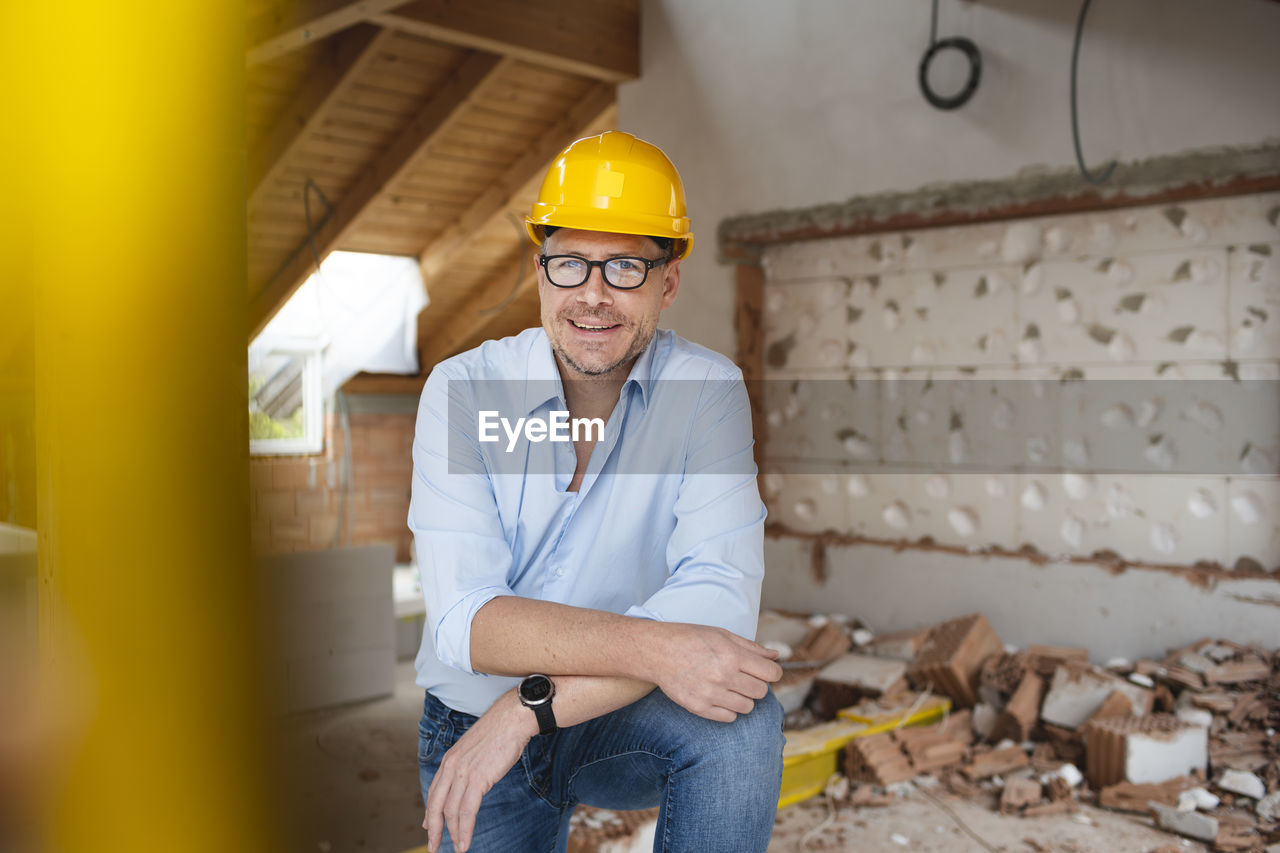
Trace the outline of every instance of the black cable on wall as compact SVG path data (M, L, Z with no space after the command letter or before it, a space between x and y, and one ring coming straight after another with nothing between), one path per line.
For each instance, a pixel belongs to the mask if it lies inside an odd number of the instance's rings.
M980 82L982 68L981 55L977 47L971 40L961 37L952 37L938 41L937 36L937 22L938 0L933 0L932 7L930 35L930 44L920 63L918 73L919 86L924 97L935 108L943 110L954 110L968 102L976 91ZM934 91L928 79L929 68L936 57L945 50L957 50L964 54L969 64L969 76L964 86L957 94L950 96L943 96Z
M1117 164L1114 160L1099 173L1091 173L1084 161L1080 141L1077 102L1077 76L1079 51L1085 19L1092 0L1083 0L1078 17L1072 51L1070 86L1070 115L1075 156L1081 173L1085 180L1093 184L1101 184L1107 181L1113 172Z

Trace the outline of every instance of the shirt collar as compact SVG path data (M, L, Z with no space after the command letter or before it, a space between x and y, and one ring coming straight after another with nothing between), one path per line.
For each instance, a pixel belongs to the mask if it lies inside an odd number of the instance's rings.
M544 331L537 338L529 355L526 377L525 411L528 415L551 400L565 401L562 381L549 340ZM649 344L636 360L623 387L624 392L631 384L639 389L641 403L647 408L653 381L654 353L662 333L656 331Z
M636 360L623 387L624 389L633 384L640 390L640 400L646 409L651 395L652 378L654 359L654 352L658 341L659 335L656 331L649 344Z
M544 330L540 330L528 358L526 377L525 398L525 413L530 414L547 402L553 400L565 401L562 383L549 340Z

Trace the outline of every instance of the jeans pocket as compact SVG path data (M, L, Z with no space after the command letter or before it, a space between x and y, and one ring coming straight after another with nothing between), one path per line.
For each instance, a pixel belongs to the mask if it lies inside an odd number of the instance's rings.
M421 765L425 765L431 761L436 749L439 738L436 730L425 726L420 723L418 733L418 760Z
M560 733L557 732L549 736L535 735L526 746L519 761L530 787L538 797L559 808L563 803L557 799L557 791L553 790L552 758L555 752L553 743Z

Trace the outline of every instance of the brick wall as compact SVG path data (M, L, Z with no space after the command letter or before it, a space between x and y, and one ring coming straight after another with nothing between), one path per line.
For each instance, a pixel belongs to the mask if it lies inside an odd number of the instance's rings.
M344 444L340 419L330 413L326 419L324 453L310 456L254 457L251 461L252 544L258 553L283 553L333 548L341 512ZM347 509L347 537L339 537L339 544L363 545L384 543L394 546L398 563L410 560L411 536L406 525L411 477L411 447L415 417L411 412L354 412L350 415L352 470Z

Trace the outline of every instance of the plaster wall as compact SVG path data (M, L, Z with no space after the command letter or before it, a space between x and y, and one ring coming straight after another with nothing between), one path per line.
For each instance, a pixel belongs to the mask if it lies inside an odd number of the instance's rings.
M764 252L765 441L762 488L778 538L770 542L765 602L786 609L844 610L880 631L919 627L966 612L983 611L1006 642L1087 646L1095 659L1155 655L1209 635L1274 647L1280 644L1280 480L1274 459L1280 458L1280 342L1271 319L1280 307L1280 278L1270 259L1280 255L1280 194L1268 193L1101 212L780 244ZM1213 422L1196 419L1223 392ZM1149 413L1131 422L1112 417L1131 408ZM1000 270L979 259L986 253L1013 266Z
M1184 578L1152 570L1132 569L1114 575L1095 565L1052 562L1039 565L1015 558L912 550L897 551L873 545L834 546L826 548L826 580L820 583L810 571L810 543L790 538L766 538L766 572L763 597L766 606L801 611L818 610L856 616L878 633L930 625L965 613L984 612L1004 643L1022 647L1035 643L1089 648L1091 659L1101 663L1113 658L1162 657L1168 650L1210 635L1271 648L1280 647L1280 596L1273 581L1265 579L1222 580L1206 585L1191 584Z
M956 112L940 112L926 105L917 88L916 68L928 41L929 3L896 0L761 2L754 0L646 0L643 5L643 77L619 88L620 127L664 147L684 176L698 244L684 267L683 289L662 324L722 352L733 353L733 269L716 262L715 228L725 218L778 209L804 208L887 191L906 191L938 183L1034 176L1074 165L1069 111L1070 57L1078 4L1039 0L940 0L939 35L973 38L984 54L983 81L972 102ZM977 610L985 612L1006 642L1085 644L1095 658L1151 654L1209 633L1274 646L1279 644L1275 581L1216 578L1206 588L1176 574L1134 569L1115 575L1096 565L861 545L828 547L825 582L814 579L808 541L770 539L764 601L767 606L849 612L882 631L910 627ZM1280 32L1280 5L1259 0L1112 0L1092 6L1080 55L1079 106L1083 150L1090 165L1280 140L1280 54L1273 49ZM941 78L959 79L960 68L941 67Z
M924 0L813 0L777 2L762 0L645 0L642 6L642 78L619 88L619 126L664 147L685 179L697 244L684 269L684 287L662 321L683 335L723 352L734 351L732 270L716 261L715 228L724 218L782 208L806 207L889 190L909 190L933 183L1013 177L1024 169L1069 167L1074 164L1068 107L1071 46L1079 4L1048 0L940 0L938 36L966 36L977 43L983 55L983 81L972 100L956 112L931 109L917 89L916 70L929 39L929 3ZM1258 0L1107 0L1091 6L1080 53L1079 106L1083 151L1095 169L1113 157L1127 161L1215 146L1251 145L1280 139L1280 50L1280 4ZM958 90L964 70L939 60L938 90Z
M1280 192L1217 199L778 244L764 251L764 493L772 523L802 534L839 534L907 542L928 541L971 550L990 547L1183 566L1218 566L1236 574L1280 572L1280 265Z

